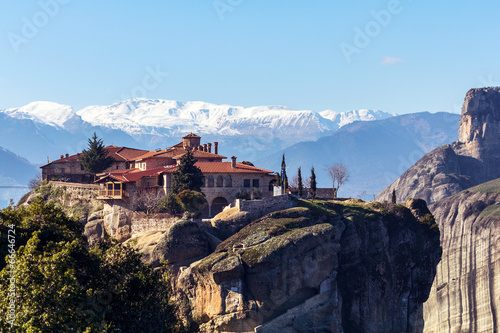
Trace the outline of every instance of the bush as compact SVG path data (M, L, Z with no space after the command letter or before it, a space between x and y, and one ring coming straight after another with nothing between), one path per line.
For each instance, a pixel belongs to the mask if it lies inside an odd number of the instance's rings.
M239 199L246 200L250 200L251 196L250 192L245 190L239 190L236 194L236 198Z
M159 210L163 212L167 212L171 214L177 214L182 212L182 208L178 203L176 199L176 195L172 192L169 193L169 194L162 199L161 200L158 206Z
M203 193L197 191L185 190L176 195L176 201L182 208L185 212L195 213L198 212L198 207L203 204L207 202Z

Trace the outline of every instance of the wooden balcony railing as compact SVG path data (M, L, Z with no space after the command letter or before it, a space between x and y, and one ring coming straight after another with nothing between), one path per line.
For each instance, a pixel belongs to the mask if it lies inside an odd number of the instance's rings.
M128 197L128 193L124 190L111 190L103 189L105 190L100 189L99 192L98 198L96 199L123 199Z

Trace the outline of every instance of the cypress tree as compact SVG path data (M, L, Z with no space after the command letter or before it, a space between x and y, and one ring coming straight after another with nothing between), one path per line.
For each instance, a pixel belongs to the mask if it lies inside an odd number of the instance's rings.
M286 167L285 156L283 153L281 168L281 179L283 187L284 190L288 189L288 180L286 172Z
M311 170L310 186L310 190L313 201L316 195L317 188L316 177L314 167L312 167Z
M172 191L175 195L185 190L189 190L194 191L201 192L201 187L203 184L203 174L201 170L195 164L197 160L194 159L192 151L188 150L186 154L181 157L177 170L172 173L173 179Z
M98 138L95 131L93 137L88 140L89 145L88 149L84 149L80 158L80 161L85 170L93 174L96 174L102 172L113 164L114 158L108 155L107 151L104 148L103 140Z
M301 167L299 167L298 170L298 194L299 198L302 197L303 193L303 186L301 172Z

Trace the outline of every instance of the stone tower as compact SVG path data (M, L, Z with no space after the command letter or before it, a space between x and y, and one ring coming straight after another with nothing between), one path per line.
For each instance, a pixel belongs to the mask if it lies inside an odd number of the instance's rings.
M200 146L201 137L192 133L190 133L182 138L183 140L183 148L188 149L190 148L192 150Z

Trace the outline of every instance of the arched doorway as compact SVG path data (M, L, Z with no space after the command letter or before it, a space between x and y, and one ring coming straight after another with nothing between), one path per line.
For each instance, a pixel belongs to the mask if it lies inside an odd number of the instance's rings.
M223 208L230 204L229 203L224 197L217 197L212 201L211 208L211 217L215 216L216 215L221 212L222 212Z

